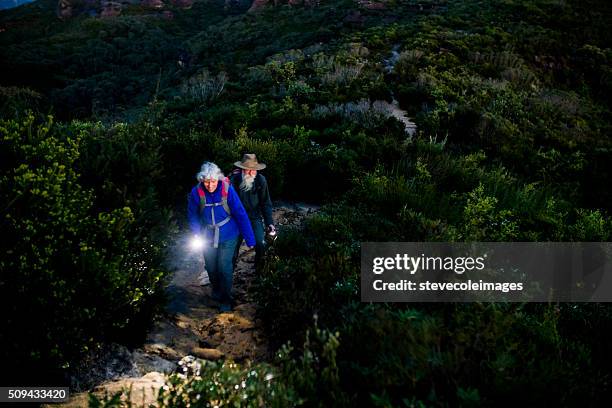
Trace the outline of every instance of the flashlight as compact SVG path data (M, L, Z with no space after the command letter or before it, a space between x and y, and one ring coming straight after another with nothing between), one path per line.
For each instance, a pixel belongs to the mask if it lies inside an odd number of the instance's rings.
M273 225L269 225L268 228L268 230L265 237L265 240L268 245L272 245L275 241L277 237L277 232L274 226Z
M190 244L191 249L195 251L203 249L205 243L203 238L197 235L191 239Z

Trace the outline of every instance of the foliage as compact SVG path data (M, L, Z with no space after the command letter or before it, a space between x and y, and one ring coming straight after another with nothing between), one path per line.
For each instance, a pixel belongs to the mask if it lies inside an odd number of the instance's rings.
M310 219L302 231L282 231L273 258L267 260L256 293L261 315L274 339L298 339L303 336L308 315L316 312L322 326L337 329L342 340L337 352L337 359L340 396L336 400L337 404L394 406L404 404L449 405L492 404L499 401L553 403L572 405L584 395L601 395L598 390L608 390L610 354L599 340L593 341L584 325L590 326L592 320L606 328L612 323L609 306L592 304L579 305L481 304L466 305L444 304L427 305L367 304L360 302L358 289L359 273L358 241L401 240L401 232L379 212L374 216L355 207L335 206ZM482 217L496 219L505 215L496 211L497 200L483 194L482 185L469 193L464 217L468 217L467 231L478 231L480 240L498 239L500 233L515 232L515 228L500 222L498 227L479 229L471 223L484 222ZM412 220L430 228L426 236L431 237L431 231L458 231L439 221L427 220L422 213L413 213ZM597 214L585 214L572 230L583 231L586 225L597 232L602 221ZM583 381L577 378L579 372L591 372L598 380ZM563 391L552 396L547 390L560 384ZM584 335L577 332L576 324L586 330ZM595 354L603 360L592 360ZM576 319L583 312L585 317Z
M211 76L207 69L189 78L182 86L182 91L185 96L203 104L210 102L217 98L223 91L227 80L225 72L221 72L215 76Z
M10 87L0 87L0 117L6 118L15 117L28 109L32 109L36 110L40 109L40 101L42 96L38 93L28 88Z
M1 258L4 289L23 294L7 311L33 310L39 326L10 319L1 339L27 361L59 367L86 348L123 330L160 300L160 251L171 223L184 224L184 197L202 160L216 161L227 173L242 154L255 152L264 163L273 197L325 204L322 211L308 220L302 230L284 229L255 289L260 315L275 346L304 343L313 313L318 316L324 347L309 355L313 342L280 353L291 358L272 366L242 367L228 363L202 365L208 377L218 379L209 397L235 402L242 389L239 380L250 372L278 374L271 383L253 378L247 399L275 404L386 406L578 405L586 398L597 406L610 391L610 349L597 329L609 331L612 318L607 305L369 305L358 302L359 241L610 241L610 192L610 2L599 0L546 1L406 0L384 2L384 9L356 1L322 2L313 7L284 4L244 15L245 3L195 2L191 11L173 10L173 20L133 10L118 18L98 19L84 16L58 24L53 15L56 2L41 0L24 12L17 9L0 15L0 58L3 62L0 92L0 116L17 119L29 107L45 115L50 106L63 123L34 125L33 119L1 122L7 133L0 151L3 247L11 252ZM177 377L168 396L176 404L196 403L194 389L209 393L207 378ZM416 124L418 132L410 137L390 104L395 98ZM554 386L561 391L549 399L526 400L527 396L544 396Z
M179 362L184 372L171 375L160 392L158 399L160 406L165 407L206 407L213 403L217 405L256 407L264 405L277 407L292 406L291 402L294 398L292 390L287 388L283 382L278 379L276 369L265 364L253 366L247 365L243 367L230 361L219 363L204 361L200 361L188 356Z
M6 300L3 339L3 359L16 370L16 363L26 372L33 367L40 367L39 375L45 376L46 370L65 369L86 351L95 347L99 341L111 339L132 326L132 321L145 318L152 294L158 290L162 273L156 264L156 247L150 242L133 242L134 215L129 206L109 208L107 212L95 209L93 192L81 185L75 166L81 153L84 136L82 132L71 135L62 134L49 118L47 122L37 123L31 115L20 121L2 121L0 126L2 139L2 175L0 179L2 216L2 259L0 263L2 274L2 298Z

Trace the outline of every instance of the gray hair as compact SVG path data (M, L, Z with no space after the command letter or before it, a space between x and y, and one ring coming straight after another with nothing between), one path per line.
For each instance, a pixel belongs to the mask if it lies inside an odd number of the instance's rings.
M225 176L217 165L211 162L204 162L201 167L200 171L196 176L197 180L201 182L207 179L212 179L217 180L221 179Z

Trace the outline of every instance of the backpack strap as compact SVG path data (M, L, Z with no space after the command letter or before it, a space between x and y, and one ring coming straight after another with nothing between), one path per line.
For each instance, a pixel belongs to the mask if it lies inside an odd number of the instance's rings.
M205 193L202 187L202 184L199 184L197 188L197 190L200 200L200 214L202 214L204 209L206 205L206 200Z
M221 180L222 184L221 197L222 199L221 204L229 217L231 215L231 211L227 201L228 200L229 190L231 184L230 179L226 177ZM201 183L197 186L197 190L200 200L200 213L202 213L207 204L206 200L206 196L203 188Z
M204 208L208 206L211 207L222 205L227 215L225 219L218 223L216 222L215 217L214 209L211 209L212 224L206 225L207 228L213 229L213 247L217 248L218 246L220 227L228 223L231 218L231 212L228 203L228 198L230 183L229 179L227 177L221 180L222 184L221 196L222 198L221 202L207 204L206 200L206 196L201 184L198 185L197 190L200 200L200 214L203 214Z
M221 193L222 197L222 204L224 209L228 215L229 216L231 216L231 211L227 202L228 198L229 190L231 183L229 178L225 177L222 181L222 189Z

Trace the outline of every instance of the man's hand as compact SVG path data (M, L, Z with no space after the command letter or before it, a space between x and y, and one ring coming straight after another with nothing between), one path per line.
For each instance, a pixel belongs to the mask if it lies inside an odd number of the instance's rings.
M268 228L268 234L273 235L277 234L276 233L276 230L274 225L273 224L269 224L271 225L268 225L267 230Z

